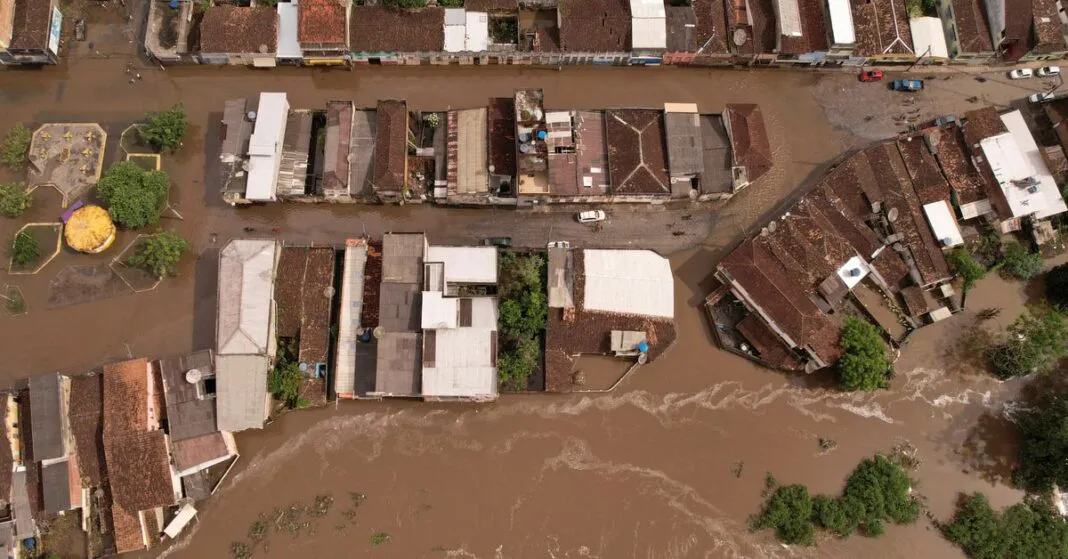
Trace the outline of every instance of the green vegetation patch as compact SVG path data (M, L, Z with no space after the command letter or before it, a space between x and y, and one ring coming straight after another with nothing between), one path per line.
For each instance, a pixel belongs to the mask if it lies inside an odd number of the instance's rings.
M958 545L970 557L976 559L1032 558L1068 557L1068 525L1046 499L1033 497L998 512L993 509L984 495L977 493L963 496L951 522L943 527L942 531L946 538Z
M835 365L840 387L848 391L872 391L887 387L892 374L892 370L888 355L888 349L876 326L867 321L851 316L846 318L839 343L844 352Z
M528 378L537 368L541 351L541 335L545 328L548 314L546 291L547 262L544 253L519 253L508 249L499 252L499 326L500 346L498 352L498 380L503 389L520 390L526 388Z

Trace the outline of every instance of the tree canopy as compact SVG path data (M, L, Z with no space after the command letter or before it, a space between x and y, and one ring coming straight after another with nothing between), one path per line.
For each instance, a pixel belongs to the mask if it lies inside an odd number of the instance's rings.
M23 230L16 234L13 240L12 247L12 260L17 266L26 267L35 263L39 258L41 254L39 244L35 236L26 230Z
M146 122L138 129L142 138L157 150L175 152L181 145L188 128L188 122L182 105L178 104L167 110L159 112L153 112L146 115Z
M1034 306L1024 313L1008 328L1007 335L1002 342L989 349L988 353L995 376L1004 379L1035 373L1048 372L1057 360L1064 356L1068 342L1068 330L1063 312L1050 306Z
M21 170L28 163L28 153L32 140L32 134L30 130L21 123L16 123L9 132L0 145L0 163L13 170Z
M1062 264L1053 268L1046 274L1045 281L1045 291L1046 299L1052 304L1064 309L1068 310L1068 264Z
M774 529L778 540L789 545L814 545L814 527L811 519L813 515L813 502L806 486L798 484L776 487L766 502L761 512L750 521L751 528L755 530Z
M835 365L841 389L849 391L872 391L887 387L892 373L886 345L883 341L876 326L866 321L851 316L846 318L839 344L844 352Z
M948 254L947 260L954 272L961 277L964 283L963 288L966 291L972 288L976 282L985 277L987 271L982 265L978 263L966 249L958 247Z
M1062 395L1046 394L1037 400L1035 404L1018 414L1017 421L1020 437L1018 456L1018 466L1014 474L1014 483L1029 491L1038 493L1051 490L1054 485L1068 489L1068 398Z
M536 369L541 351L540 335L546 324L548 313L545 282L545 257L539 253L520 253L505 250L500 252L499 258L500 278L498 295L501 301L498 316L501 345L497 361L498 379L501 384L515 390L525 389L530 374Z
M173 232L167 231L144 238L140 241L133 255L129 257L128 263L133 266L144 269L158 278L177 275L177 266L182 256L189 248L189 244L185 239Z
M1002 256L998 265L1003 276L1021 280L1028 280L1042 273L1043 263L1041 255L1029 251L1017 242L1011 242L1004 245Z
M1049 503L1039 498L1028 498L1025 502L1011 506L999 513L993 509L984 495L976 493L962 498L951 522L942 528L946 538L958 545L972 559L1041 558L1068 557L1068 524L1057 513Z
M157 223L166 203L170 181L166 173L159 171L147 171L131 161L122 161L114 165L105 172L96 186L97 195L108 205L109 214L115 222L125 227L133 229Z
M22 215L32 204L32 196L27 190L23 183L8 183L4 184L0 184L0 213L11 218L16 218Z

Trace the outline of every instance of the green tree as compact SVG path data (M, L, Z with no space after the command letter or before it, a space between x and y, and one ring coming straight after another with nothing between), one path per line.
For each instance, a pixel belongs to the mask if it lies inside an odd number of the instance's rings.
M847 504L846 509L854 514L859 513L858 524L870 537L881 534L883 523L887 521L899 524L913 523L919 517L920 503L908 493L912 483L905 470L885 456L877 455L861 462L848 479L841 500Z
M1068 488L1068 400L1063 395L1053 394L1046 394L1041 397L1028 409L1017 415L1017 423L1020 436L1018 455L1018 466L1014 474L1014 483L1029 491L1038 493L1050 491L1054 485Z
M268 389L274 397L290 408L298 408L300 401L300 392L302 381L302 376L297 363L284 360L279 360L269 376L268 381Z
M153 112L146 115L146 122L140 126L139 132L143 140L147 142L157 150L175 152L181 145L188 128L188 122L182 105L178 104L167 110L159 112Z
M389 7L408 8L421 8L426 6L428 0L382 0L382 4ZM460 5L462 5L462 0L461 0Z
M4 184L0 184L0 213L10 218L16 218L22 215L32 204L32 196L27 190L24 183L8 183Z
M32 139L32 134L28 128L21 123L16 123L9 132L0 146L0 163L13 170L20 170L24 168L28 160L28 154Z
M1045 291L1046 299L1052 304L1062 309L1068 310L1068 264L1063 264L1055 267L1046 274L1045 281Z
M881 337L877 328L869 322L851 316L846 318L839 343L844 352L835 365L840 387L848 391L873 391L888 386L891 370L886 346Z
M858 516L848 513L840 500L830 497L821 495L814 498L813 503L813 519L823 528L831 531L840 537L846 537L852 534L857 527Z
M999 513L992 508L984 495L976 493L962 498L951 522L944 526L942 531L946 538L958 545L970 557L976 559L1039 558L1068 557L1068 524L1059 515L1046 498L1029 497L1022 503L1011 506Z
M1057 360L1064 356L1068 342L1068 330L1063 312L1049 306L1034 306L1024 313L1010 326L1004 341L990 349L988 354L996 377L1006 379L1033 373L1044 373L1049 371Z
M183 254L189 250L189 244L185 239L173 232L165 231L141 240L133 255L129 257L128 264L145 270L160 278L177 275L177 266Z
M538 355L541 347L538 339L531 337L521 337L509 343L505 351L501 352L497 359L498 379L501 384L514 390L521 390L526 388L527 380L534 371L538 364Z
M105 172L96 186L97 194L109 207L109 213L114 221L123 226L134 229L157 223L160 215L165 206L170 182L167 174L161 171L147 171L131 161L122 161L114 165Z
M750 520L751 528L755 530L774 529L778 540L786 544L814 545L814 530L812 522L813 512L813 502L808 490L804 485L795 484L775 488L759 514Z
M35 263L40 258L40 248L37 240L34 235L25 230L16 234L13 240L12 247L12 257L14 264L23 267L27 267Z
M1029 251L1017 242L1010 242L1005 245L1001 259L998 265L1003 276L1020 280L1028 280L1040 274L1043 267L1043 262L1040 255Z
M982 265L978 263L966 249L958 247L948 254L947 260L953 271L962 278L964 282L963 289L966 291L972 288L976 282L985 277L987 271Z

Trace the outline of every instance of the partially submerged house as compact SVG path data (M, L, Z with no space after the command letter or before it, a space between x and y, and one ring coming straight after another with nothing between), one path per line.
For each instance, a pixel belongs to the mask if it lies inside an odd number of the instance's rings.
M56 64L58 60L63 21L63 15L56 0L16 0L8 3L0 13L0 17L9 18L5 23L6 31L1 38L4 43L0 49L0 63L7 65L35 65Z
M853 51L853 56L870 64L909 63L916 60L917 54L914 49L907 8L904 0L871 0L853 3L852 14L856 40Z
M752 104L727 104L722 119L723 126L730 141L732 166L731 171L732 193L735 193L764 176L772 167L771 149L762 113L758 105Z
M367 363L372 353L367 342L371 342L371 337L366 332L366 326L362 322L364 307L365 282L370 280L366 276L368 257L368 243L362 239L352 239L346 241L341 274L341 284L333 391L338 398L351 399L356 397L358 392L365 393L374 388L364 387L363 391L357 388L357 367L366 368L365 377L374 377L374 362ZM359 358L362 354L365 358L362 363Z
M286 340L296 353L288 359L295 359L306 378L325 380L327 376L327 359L334 288L334 272L335 250L331 247L284 246L281 250L275 286L275 299L278 315L276 334L278 338ZM325 391L320 395L325 398Z
M377 102L377 130L374 153L373 188L379 200L384 203L396 203L407 199L408 193L407 179L408 169L407 163L408 147L408 113L405 101L388 100Z
M586 63L612 65L629 61L632 49L631 38L632 23L628 0L559 0L557 7L559 27L559 43L562 61L571 64L582 64Z
M824 61L829 47L827 17L822 0L775 0L774 4L778 31L776 50L778 56L776 62L784 64L819 64Z
M953 62L968 64L985 64L994 59L997 53L995 45L992 43L990 29L984 9L979 0L938 0L937 10L944 27L950 57Z
M34 464L27 464L28 468L38 468L44 515L53 515L82 506L82 487L76 481L80 479L76 456L73 451L68 411L70 396L70 378L56 373L31 377L29 383L29 394L31 414L32 445L31 452Z
M262 428L269 412L270 397L267 391L267 376L273 364L277 348L275 332L276 314L273 292L279 252L277 242L268 240L236 239L228 243L220 252L215 361L216 381L217 425L220 431L239 431L252 428Z
M353 64L377 64L388 65L418 63L424 60L431 60L445 52L445 10L439 7L431 7L415 9L402 9L380 5L353 5L350 26L350 50ZM457 45L464 45L460 50L466 49L466 41L457 34L453 37ZM460 9L453 17L462 16L463 25L458 26L466 28L467 16Z
M342 65L347 63L349 50L348 46L349 20L353 4L348 0L300 0L299 4L298 39L303 58L303 63L307 65Z
M266 7L243 7L235 5L218 5L205 12L200 25L200 46L199 59L204 64L217 64L242 65L258 67L272 67L276 65L276 54L278 50L278 29L279 13L276 8Z
M667 156L665 147L663 115L661 111L646 109L621 109L606 111L605 116L608 151L608 168L612 183L611 195L615 198L624 198L638 200L651 200L661 197L668 197L671 193L670 179L667 173Z

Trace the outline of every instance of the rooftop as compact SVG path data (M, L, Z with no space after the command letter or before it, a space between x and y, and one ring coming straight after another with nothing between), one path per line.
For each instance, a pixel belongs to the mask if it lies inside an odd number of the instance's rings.
M96 487L102 484L106 468L104 460L103 437L103 375L96 374L71 377L71 391L68 415L74 442L78 466L84 486Z
M1034 16L1032 5L1032 0L1005 0L1001 5L1003 9L1004 27L1000 41L992 37L992 44L1001 49L1001 58L1007 62L1016 62L1030 51L1033 45L1032 36ZM1063 46L1063 36L1059 39Z
M448 111L447 116L447 175L448 189L450 193L481 194L489 191L489 167L487 143L487 129L488 121L486 108L454 111Z
M665 49L667 45L667 32L665 3L661 0L629 0L631 18L631 41L633 50L646 49Z
M42 50L48 47L52 14L51 4L50 0L16 0L12 24L13 33L9 48L19 50Z
M561 50L569 52L587 52L600 53L629 52L631 48L631 20L628 0L559 0L557 9L559 14Z
M516 131L515 100L511 98L490 98L488 108L488 154L489 164L493 166L495 174L512 177L516 176Z
M448 52L482 52L489 49L489 19L487 13L461 8L445 8L444 23L444 50Z
M670 319L674 317L674 283L668 260L652 251L642 250L589 250L584 250L585 282L584 305L585 310L624 314L658 317Z
M67 455L65 427L65 408L62 402L65 396L62 387L63 381L58 372L30 377L29 386L30 406L32 410L31 422L34 460L39 461L62 458Z
M28 185L52 185L63 193L65 201L70 201L86 193L89 188L97 183L101 175L107 134L97 123L49 123L41 126L33 134L29 151Z
M605 136L605 117L602 111L577 111L571 112L558 111L547 113L546 118L549 129L549 145L548 166L550 195L603 195L608 191L610 180L608 173L608 157ZM554 151L558 146L560 153Z
M496 325L497 319L495 298L476 298L470 300L474 302L474 325L469 327L428 330L423 337L421 381L421 392L424 397L494 398L497 393L497 338Z
M445 287L448 292L448 286L455 283L464 284L497 284L497 248L486 246L429 246L426 252L425 263L442 263Z
M266 54L276 52L278 36L278 13L276 9L267 7L242 7L224 4L215 6L210 10L206 11L200 25L200 51L208 53L255 53Z
M266 354L272 344L271 335L274 307L272 294L277 256L277 242L264 240L236 239L227 244L220 253L217 335L217 354Z
M149 388L149 363L144 359L135 359L105 365L103 369L103 435L106 441L109 437L114 438L128 432L144 432L150 429Z
M938 17L921 17L910 19L909 23L910 31L912 35L914 52L920 57L929 52L928 57L939 59L946 59L950 56L942 23Z
M897 141L898 149L902 157L917 195L922 204L951 200L951 189L941 170L937 160L932 152L935 142L940 141L941 137L936 128L932 128L921 134L915 134L902 137Z
M1033 44L1031 51L1037 54L1046 54L1061 51L1068 47L1064 36L1059 18L1059 3L1054 0L1033 0L1031 4L1032 8Z
M185 472L228 457L231 453L223 433L213 432L207 434L172 442L172 451L176 469L180 472Z
M187 355L167 357L159 361L168 420L168 432L173 442L217 432L216 417L216 409L214 395L209 393L206 381L214 378L215 370L211 352L207 349Z
M375 188L379 191L399 193L403 191L406 183L408 127L408 117L406 103L402 101L385 100L377 103L377 137L375 146L374 175Z
M52 515L72 508L71 495L70 465L69 460L65 459L59 462L54 462L47 465L41 464L41 487L45 511Z
M992 42L990 29L987 23L985 10L980 0L951 0L958 38L960 53L994 53Z
M116 543L119 553L143 548L140 537L132 538L127 534L120 539L120 518L128 516L136 517L138 512L171 505L176 502L172 482L169 456L164 432L160 430L127 433L117 439L105 435L104 441L112 499L112 515L115 522Z
M277 55L279 59L297 59L302 58L303 52L298 38L299 32L300 11L299 6L296 2L279 2L276 7L278 15Z
M148 23L145 32L145 49L154 56L173 61L180 61L180 56L188 53L195 48L195 41L191 41L191 35L196 36L191 31L195 27L192 22L193 2L181 2L178 9L171 8L169 0L150 0L149 5Z
M326 133L324 145L324 162L323 191L329 195L345 195L349 193L351 143L353 136L353 124L354 106L351 101L329 101L327 105L326 118Z
M608 147L608 165L614 194L670 194L670 182L667 172L666 152L661 111L641 109L606 110L606 135Z
M247 429L262 428L267 414L267 380L269 369L269 358L264 355L216 355L217 425L219 430L235 432Z
M746 168L747 181L752 182L757 180L769 171L772 166L772 155L768 137L762 113L758 105L752 104L728 104L725 109L725 121L731 144L733 166Z
M302 45L343 45L347 43L347 11L348 1L336 0L300 0L299 7L299 24L298 39Z
M828 23L823 0L778 0L780 17L786 14L789 24L780 19L781 24L780 51L789 54L802 54L825 51L828 46ZM796 30L801 35L793 35L794 27L794 18L798 18Z
M849 0L828 0L828 15L831 25L831 35L833 44L848 45L855 43L855 36L852 18L852 9Z
M1004 114L1000 118L1008 129L1008 133L985 139L981 143L984 154L1008 202L1013 216L1018 217L1033 215L1040 219L1068 211L1058 188L1026 123L1018 109Z
M934 141L936 151L935 155L942 170L956 194L958 205L964 205L978 202L987 198L982 178L972 163L959 126L953 125L947 127L939 128L929 134Z
M373 193L375 145L377 133L377 114L375 110L356 110L353 114L352 130L350 148L348 158L350 173L348 182L350 194L354 196L368 195Z
M725 3L721 0L694 0L692 10L696 20L696 26L693 31L693 44L697 47L693 49L687 49L703 53L719 53L724 54L729 52L728 41L728 30L725 7ZM668 7L669 22L671 19L671 15L676 8Z
M420 358L420 334L415 332L395 331L387 331L377 342L377 370L375 392L392 396L414 396L421 394L421 386L420 382L422 366ZM383 297L387 290L383 287Z
M6 421L0 423L0 444L0 463L0 503L10 503L12 499L12 480L14 459L12 453L12 438L14 435L10 430ZM5 401L12 395L8 394L4 399Z
M904 0L871 0L864 2L854 2L852 13L856 41L854 53L861 56L876 56L896 54L914 54L912 37L908 19L908 14Z
M360 53L421 52L439 52L444 50L444 10L439 8L405 9L378 6L353 6L351 20L350 51Z
M679 177L701 174L704 169L702 132L701 127L701 118L694 105L692 112L680 112L668 111L665 115L665 127L670 176Z
M259 96L253 131L249 142L246 199L254 201L272 201L276 199L276 194L283 148L289 114L289 106L286 94L278 92L262 92Z
M326 363L330 334L331 313L333 298L335 252L332 247L313 247L307 251L307 262L302 283L300 338L298 353L298 360L311 366Z

